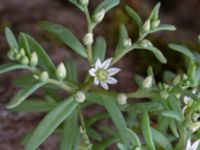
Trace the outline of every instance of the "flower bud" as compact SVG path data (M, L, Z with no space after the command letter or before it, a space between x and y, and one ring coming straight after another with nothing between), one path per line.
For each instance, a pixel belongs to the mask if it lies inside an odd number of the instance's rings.
M10 60L15 60L16 51L12 49L8 51L10 52L7 53L7 55Z
M84 93L80 91L78 91L75 95L74 99L79 103L83 103L85 101L86 97Z
M180 75L176 76L176 77L173 81L174 86L175 85L178 85L181 80L181 76Z
M159 25L160 24L160 20L156 20L152 22L151 25L151 29L156 29Z
M98 23L102 21L105 15L105 10L103 9L98 12L94 14L93 19L94 21Z
M127 38L123 40L123 46L126 48L130 47L131 45L132 47L132 40L129 38Z
M148 32L150 29L150 24L151 26L150 20L147 20L144 24L142 28L143 33L144 32Z
M29 61L28 57L24 56L20 58L20 63L26 65L30 64L29 63Z
M20 60L21 56L22 57L20 53L16 53L15 58L17 59L15 60Z
M38 57L36 52L33 52L31 55L30 61L30 65L34 67L37 66L38 62Z
M149 76L144 79L142 85L143 83L143 88L144 88L148 89L152 87L153 83L153 77L151 76Z
M64 80L62 79L66 78L67 73L64 63L60 63L57 68L56 72L57 78L60 80Z
M25 56L26 54L25 55L25 51L22 47L19 52L21 56Z
M118 94L117 99L117 100L120 105L125 105L127 102L127 98L126 94L122 93L120 94Z
M79 0L79 3L83 6L88 6L89 2L89 0Z
M188 78L189 77L185 74L183 74L183 78L182 76L183 80L187 80Z
M49 79L49 75L48 72L45 71L41 73L40 76L40 80L43 81L47 81Z
M200 121L196 122L193 122L189 121L191 122L186 122L186 127L192 131L193 133L197 131L200 127Z
M85 45L89 45L93 43L94 40L93 33L88 33L84 36L83 41Z
M152 47L153 46L151 42L149 40L145 39L140 43L140 46L145 48Z
M160 92L160 97L164 99L167 99L169 97L169 93L165 90Z

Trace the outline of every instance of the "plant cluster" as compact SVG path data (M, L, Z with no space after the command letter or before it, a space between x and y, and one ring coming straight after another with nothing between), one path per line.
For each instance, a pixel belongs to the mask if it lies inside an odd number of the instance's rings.
M77 73L75 61L69 60L62 62L56 67L46 52L38 42L26 33L20 33L17 40L9 28L5 29L6 38L10 48L7 56L13 63L5 64L0 66L0 74L18 69L26 69L31 74L17 78L14 83L22 88L11 100L7 107L10 111L40 112L47 113L41 121L35 128L22 139L22 142L25 146L25 150L35 150L52 134L57 132L60 136L59 150L102 150L107 149L114 144L121 150L197 150L200 142L200 123L199 119L200 101L199 85L200 81L200 54L194 52L183 46L176 44L169 44L170 48L183 54L186 58L187 72L178 74L168 71L165 72L164 77L165 81L157 83L154 77L153 68L149 67L147 70L147 76L143 77L139 75L135 75L135 81L138 86L137 90L129 93L109 91L109 85L117 84L118 80L112 76L124 70L113 66L129 52L138 49L151 51L161 63L166 63L167 60L160 50L153 45L147 38L149 34L164 30L175 30L174 26L160 23L159 15L160 2L155 6L147 19L143 22L138 13L128 6L124 7L126 11L135 22L138 28L138 38L135 42L130 38L124 24L121 24L119 30L119 37L114 56L110 58L105 59L106 49L106 40L102 37L95 37L93 32L95 27L102 22L106 13L115 6L119 4L120 0L103 0L92 13L88 10L89 0L68 0L84 13L86 17L88 25L87 33L84 36L82 42L77 39L75 35L66 28L60 25L46 21L40 23L41 28L53 34L76 53L87 60L89 69L84 81L80 83L77 79ZM91 107L95 104L100 105L106 109L104 111L94 114L89 118L85 117L82 112L86 107ZM40 88L43 90L44 96L43 100L31 99L27 98ZM112 127L96 123L101 120L110 118L115 126L116 133ZM62 100L56 92L61 89L68 93L68 97ZM139 102L133 102L132 99L143 99Z

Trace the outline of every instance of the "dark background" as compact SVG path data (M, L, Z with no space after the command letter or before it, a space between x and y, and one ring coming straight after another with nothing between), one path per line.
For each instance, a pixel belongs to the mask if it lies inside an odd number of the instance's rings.
M7 56L8 46L5 40L4 33L4 28L7 26L11 28L16 36L21 31L29 33L33 36L42 44L56 64L65 59L75 59L78 65L80 81L84 76L85 71L88 70L87 66L87 62L69 50L50 35L43 32L37 25L38 21L45 20L52 21L63 25L70 29L80 40L83 36L87 27L84 15L66 0L0 0L0 64L4 64L8 62ZM164 65L160 64L152 54L146 51L133 51L116 65L124 70L117 76L120 80L119 84L113 88L123 92L135 90L134 82L130 82L134 74L139 73L145 76L146 72L146 68L150 65L154 67L157 79L160 80L164 69L172 70L176 72L183 70L185 67L182 56L174 52L167 48L167 43L169 42L182 43L195 50L200 52L200 48L197 42L197 35L200 34L200 0L162 0L160 15L161 22L175 25L177 27L177 31L173 32L160 32L150 36L149 39L164 53L168 60L168 63ZM10 113L5 110L5 106L11 97L16 93L18 89L12 85L12 81L17 76L25 72L17 71L0 76L0 150L22 150L23 148L20 144L20 138L25 133L33 128L42 117L40 114L24 113ZM120 5L108 13L102 24L98 26L95 30L96 35L100 35L105 36L108 46L107 56L111 57L117 42L118 36L118 27L121 22L125 22L128 29L133 40L137 38L137 30L132 20L128 17L123 8L127 4L134 8L142 17L145 20L149 14L151 9L158 2L154 0L123 0ZM53 135L41 146L40 150L56 150L58 138L58 135ZM92 11L101 0L91 0L90 9Z

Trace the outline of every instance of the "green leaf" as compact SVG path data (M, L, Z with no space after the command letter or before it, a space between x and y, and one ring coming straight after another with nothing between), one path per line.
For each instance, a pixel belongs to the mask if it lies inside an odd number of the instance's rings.
M150 122L149 117L147 112L143 113L141 124L142 133L146 144L150 150L155 150L155 146L153 140L153 138L151 132Z
M31 35L26 34L26 36L29 46L31 50L36 52L38 56L39 60L39 65L40 65L50 73L50 75L54 75L56 71L55 65L53 64L52 60L51 60L46 52L42 47L35 39L30 36Z
M150 31L150 33L152 33L160 31L175 31L176 29L177 28L173 25L166 24L162 24L160 25L155 29Z
M35 83L28 86L24 88L19 92L12 98L10 103L8 104L7 108L10 109L11 109L17 106L23 102L25 99L26 101L26 98L32 94L38 89L46 84L48 82L43 82L39 81L38 83L38 81L36 82Z
M77 132L79 132L79 128L77 122L77 111L74 111L64 123L64 129L62 134L60 143L59 150L74 150L75 145L77 136Z
M180 115L176 112L168 110L169 111L164 111L160 114L166 117L174 119L180 122L182 121L182 119Z
M139 138L135 132L134 132L130 129L128 129L128 131L130 139L131 142L134 147L139 147L141 150L141 143Z
M128 137L127 126L123 116L120 111L117 104L114 102L116 101L115 98L108 96L105 95L93 94L92 93L87 96L87 98L88 100L93 101L100 104L104 106L108 112L116 128L120 138L123 144L129 147L130 142Z
M78 79L77 74L76 62L73 60L68 60L64 61L64 62L67 72L67 80L75 82L77 82Z
M56 105L52 105L47 102L43 100L28 100L26 101L25 101L18 106L12 109L11 110L11 111L16 112L47 112L52 110Z
M160 132L153 128L151 128L151 132L152 132L153 139L158 145L166 150L173 150L173 148L170 142L166 137L166 135L164 135Z
M22 87L32 84L38 80L34 78L32 74L31 75L29 74L30 75L25 75L15 78L16 79L12 81L13 84L18 87Z
M153 21L158 19L158 17L160 6L161 4L159 3L161 2L157 3L155 7L153 9L149 17L150 21Z
M130 7L129 6L125 6L125 9L129 15L133 18L137 25L139 29L143 26L142 20L141 19L137 12Z
M25 145L25 150L33 150L37 149L39 145L45 141L54 131L63 121L69 117L72 112L76 109L78 105L76 101L74 101L72 97L71 97L59 104L56 108L46 115L36 128L33 133L28 144Z
M121 52L122 54L122 52L124 49L123 43L126 38L127 40L128 36L129 38L127 30L124 24L122 24L120 25L119 34L119 38L117 46L115 52L115 56L118 56Z
M171 131L176 138L179 138L179 133L178 133L176 124L175 120L171 119L169 121L169 127Z
M181 53L190 59L194 61L195 59L195 57L191 51L191 50L184 46L176 44L169 44L168 46L173 50L174 50Z
M87 57L87 55L86 51L84 47L76 37L67 29L64 26L57 24L45 21L41 22L40 23L41 28L47 31L56 35L62 42L68 46L78 54L83 57Z
M150 47L147 49L154 53L155 57L162 63L167 63L167 60L161 51L154 47Z
M137 86L141 88L143 87L143 83L144 77L143 77L140 75L136 74L135 76L134 74L134 80Z
M27 55L30 59L31 54L30 53L30 48L26 37L24 33L20 33L18 40L19 46L19 47L24 49L25 51L26 57Z
M93 147L94 150L104 150L111 145L119 141L117 137L110 137L112 138L103 139L102 141L95 145Z
M83 8L79 2L79 0L67 0L73 4L82 11L84 11L84 6Z
M17 64L3 64L5 65L0 65L0 74L1 74L11 71L19 69L27 69L28 68L27 65Z
M95 130L90 127L90 128L87 129L88 136L92 139L99 141L103 140L102 139L100 134Z
M95 10L95 12L98 12L102 10L103 9L104 9L106 13L108 11L120 3L120 0L104 0L104 1L99 4L99 5Z
M98 58L102 61L103 61L106 53L106 49L107 45L106 47L106 42L104 38L102 37L97 37L97 38L94 45L93 54L93 62L95 63Z
M19 47L18 45L15 37L11 30L8 28L6 28L5 31L6 39L8 43L10 48L13 49L17 49L18 51Z

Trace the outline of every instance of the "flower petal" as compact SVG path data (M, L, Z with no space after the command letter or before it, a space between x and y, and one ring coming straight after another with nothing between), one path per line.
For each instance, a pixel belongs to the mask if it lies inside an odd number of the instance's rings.
M119 68L109 68L107 71L108 76L112 76L116 74L120 71L122 70Z
M190 150L191 146L191 139L190 137L187 141L186 150Z
M103 62L101 67L106 70L106 68L107 70L110 65L112 61L112 58L110 58L108 59Z
M109 88L107 83L105 82L100 82L102 87L106 90L110 89Z
M98 85L99 84L99 80L95 77L94 82L95 85Z
M102 67L102 65L100 59L97 59L96 63L95 64L95 69L98 69Z
M91 68L89 71L89 74L94 77L95 77L96 69L95 68Z
M200 139L196 141L192 144L192 150L197 150L198 146L200 143Z
M109 84L116 84L118 82L115 78L111 77L107 77L109 78L105 81Z
M190 102L190 97L186 96L184 96L183 99L184 103L187 104L188 104L189 100Z

